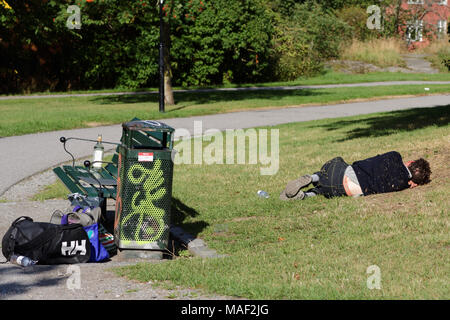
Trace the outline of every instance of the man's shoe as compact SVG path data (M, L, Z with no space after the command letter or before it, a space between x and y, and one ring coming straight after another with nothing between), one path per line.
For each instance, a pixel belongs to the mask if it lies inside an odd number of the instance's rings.
M310 175L304 175L295 180L290 181L286 186L285 191L287 198L291 198L297 195L301 189L309 185L312 181L312 179Z
M305 198L305 194L304 192L300 190L297 194L292 197L288 197L286 194L286 190L285 189L281 192L280 197L280 199L283 200L303 200Z

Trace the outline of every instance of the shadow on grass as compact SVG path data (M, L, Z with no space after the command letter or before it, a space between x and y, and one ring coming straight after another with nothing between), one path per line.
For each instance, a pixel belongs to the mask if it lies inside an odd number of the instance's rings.
M190 207L186 205L178 199L173 197L171 205L171 224L180 227L185 231L196 237L199 233L203 231L209 224L204 221L188 222L184 222L187 217L191 217L193 218L198 216L199 214L195 209Z
M185 219L189 217L196 217L200 214L194 209L186 205L177 198L172 197L171 206L171 225L177 227L181 227L181 229L196 238L198 234L204 230L209 225L206 221L185 222ZM168 253L165 256L165 258L172 259L177 256L179 256L181 252L187 249L185 245L178 241L174 239L171 234L169 241Z
M262 100L279 100L288 97L311 96L325 95L327 93L320 91L307 89L291 90L280 90L268 89L266 90L251 90L229 91L194 92L174 92L174 98L177 105L190 104L188 105L208 104L220 102L236 101L251 100L255 99ZM102 105L107 104L115 104L154 103L158 103L158 94L135 94L133 95L107 96L95 97L90 99L91 102ZM174 108L168 112L170 112L180 109L178 108Z
M443 127L449 124L450 120L450 104L429 108L420 108L396 111L373 116L369 118L350 120L341 120L322 125L329 131L344 129L349 126L349 128L344 139L335 140L339 142L360 138L369 137L377 137L384 136L404 131L411 131L431 126Z

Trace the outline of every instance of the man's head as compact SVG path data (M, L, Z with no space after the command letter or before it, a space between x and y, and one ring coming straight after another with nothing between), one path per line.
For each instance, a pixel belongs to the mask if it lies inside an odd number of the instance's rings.
M422 185L426 184L430 182L431 169L430 168L429 162L422 158L419 159L414 161L407 162L407 166L410 171L412 175L412 178L409 183L411 187L417 186L418 185Z

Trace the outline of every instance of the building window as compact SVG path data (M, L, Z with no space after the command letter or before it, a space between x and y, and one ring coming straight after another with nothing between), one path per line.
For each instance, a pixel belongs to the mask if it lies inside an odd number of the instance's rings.
M423 29L423 20L419 20L412 23L409 23L407 27L406 37L408 42L418 42L423 41L423 37L422 33Z
M442 36L447 33L447 21L445 20L439 20L437 26L437 32L438 36Z

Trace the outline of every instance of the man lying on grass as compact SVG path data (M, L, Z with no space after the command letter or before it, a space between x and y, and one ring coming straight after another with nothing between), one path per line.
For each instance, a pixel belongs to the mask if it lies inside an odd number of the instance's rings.
M400 154L396 151L392 151L387 153L375 156L367 159L354 162L352 165L348 165L341 157L337 157L330 160L323 165L320 171L310 175L305 175L295 180L290 181L280 195L280 200L302 200L308 197L319 195L323 195L328 198L339 196L348 196L359 197L357 196L398 191L414 187L430 182L430 176L431 172L429 163L425 160L421 158L417 160L404 163ZM306 187L312 183L314 187L304 192L301 189Z

